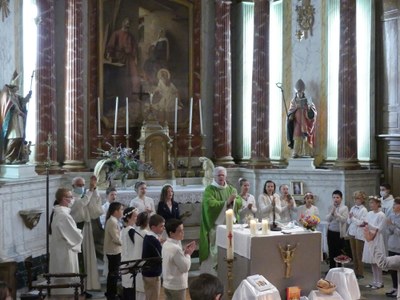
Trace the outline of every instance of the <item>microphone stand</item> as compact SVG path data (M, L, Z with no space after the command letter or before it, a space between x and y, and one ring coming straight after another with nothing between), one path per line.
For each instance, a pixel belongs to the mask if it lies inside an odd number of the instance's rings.
M271 231L281 231L281 228L277 226L276 221L276 211L275 207L276 207L275 199L273 198L274 203L273 204L273 221L271 227Z

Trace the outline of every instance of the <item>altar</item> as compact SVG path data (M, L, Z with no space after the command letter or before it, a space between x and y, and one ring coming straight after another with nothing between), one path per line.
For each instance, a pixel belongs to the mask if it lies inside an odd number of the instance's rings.
M321 277L321 233L300 230L289 234L285 234L281 232L271 231L266 235L259 234L252 236L248 228L243 228L242 225L234 225L233 236L234 243L233 284L234 290L238 287L242 280L251 275L258 274L262 275L278 289L282 299L286 299L286 288L290 286L299 286L302 291L302 295L308 295L315 287L317 282ZM227 234L225 225L221 225L217 227L217 236L216 241L218 248L218 277L223 280L224 287L227 287L227 264L225 260L226 256ZM286 264L282 261L280 246L283 248L288 245L295 247L294 256L291 262L291 274L289 278L285 278Z

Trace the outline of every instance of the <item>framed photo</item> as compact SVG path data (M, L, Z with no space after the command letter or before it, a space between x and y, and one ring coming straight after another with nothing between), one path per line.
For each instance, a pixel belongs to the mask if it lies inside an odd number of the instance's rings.
M141 126L148 113L151 102L153 113L161 124L168 123L173 124L176 107L175 102L178 97L178 126L182 127L189 117L189 100L193 95L192 87L193 67L193 2L188 0L99 0L99 91L101 118L108 129L115 126L114 119L118 128L126 126L126 115L130 126Z
M304 195L303 184L303 182L301 181L292 181L291 184L291 193L295 196L300 196Z

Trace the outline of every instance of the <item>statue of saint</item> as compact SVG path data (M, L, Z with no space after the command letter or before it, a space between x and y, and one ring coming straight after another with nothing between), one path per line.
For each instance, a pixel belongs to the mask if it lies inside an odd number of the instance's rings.
M293 158L306 157L313 157L313 151L315 135L315 122L317 114L317 111L315 106L311 99L305 96L305 84L300 78L295 85L295 97L291 100L287 118L287 139L289 148L293 149L292 156Z
M199 161L202 162L202 168L204 172L204 176L202 180L202 182L203 186L207 186L211 184L213 180L214 176L213 175L214 165L212 161L209 158L205 157L199 157Z
M24 164L30 159L27 159L27 145L31 145L25 143L25 134L27 115L27 104L31 98L32 90L24 97L17 94L18 89L17 80L19 76L15 71L10 84L6 84L0 92L0 116L1 128L2 130L0 139L1 139L2 150L1 162L8 164Z
M286 244L288 245L284 248L283 249L281 245L277 246L279 247L282 259L286 266L285 274L285 278L290 278L291 274L291 261L293 260L295 251L297 249L297 245L293 246L289 245L291 244Z

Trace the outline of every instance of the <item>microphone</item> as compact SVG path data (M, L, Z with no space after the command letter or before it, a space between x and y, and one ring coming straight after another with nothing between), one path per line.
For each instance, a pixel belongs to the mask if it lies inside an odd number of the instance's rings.
M280 89L282 89L282 83L278 82L277 84L276 82L276 86Z

